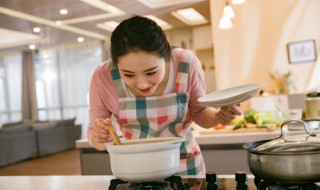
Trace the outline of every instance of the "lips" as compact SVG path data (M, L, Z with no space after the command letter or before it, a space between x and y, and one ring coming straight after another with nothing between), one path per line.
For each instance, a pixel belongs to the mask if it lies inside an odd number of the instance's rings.
M149 87L144 89L138 89L143 93L148 93L152 88L152 86Z

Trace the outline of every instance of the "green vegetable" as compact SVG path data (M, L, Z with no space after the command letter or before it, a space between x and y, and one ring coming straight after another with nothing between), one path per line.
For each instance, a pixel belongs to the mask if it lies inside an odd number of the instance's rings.
M246 122L244 121L239 121L233 128L232 130L236 130L242 128L246 128Z
M257 111L253 109L249 109L245 111L244 114L244 118L247 123L251 123L256 124L256 122L254 118L254 114L258 113L257 112Z
M267 124L276 124L277 122L286 120L286 117L281 114L280 112L274 111L267 111L263 112L259 112L254 114L254 116L253 116L256 123L256 124L260 125Z

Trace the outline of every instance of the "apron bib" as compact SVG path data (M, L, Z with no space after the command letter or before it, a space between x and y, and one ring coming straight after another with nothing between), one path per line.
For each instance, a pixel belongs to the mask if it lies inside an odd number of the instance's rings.
M199 146L192 134L189 126L190 122L185 121L188 111L188 95L186 92L186 86L190 63L190 56L185 50L181 54L178 70L173 93L149 97L130 97L126 87L120 77L119 71L114 64L110 64L113 80L119 96L119 114L117 119L124 138L127 139L139 139L153 137L181 137L187 140L180 146L180 166L177 175L190 175L205 176L205 169L203 160Z

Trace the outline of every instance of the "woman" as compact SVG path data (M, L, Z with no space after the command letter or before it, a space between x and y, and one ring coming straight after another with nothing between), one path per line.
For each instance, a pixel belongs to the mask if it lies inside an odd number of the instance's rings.
M226 124L233 120L235 116L241 114L237 106L230 106L226 108L217 109L200 105L196 100L205 94L205 88L203 72L199 61L195 55L190 51L178 48L171 49L164 33L155 22L147 18L139 16L135 16L120 23L111 36L111 59L100 65L93 75L90 90L90 125L88 131L88 139L90 144L98 150L105 150L104 143L112 141L107 125L112 123L110 117L114 115L125 139L131 139L157 137L181 137L187 140L181 145L180 168L177 175L188 175L205 176L205 168L200 149L192 134L189 126L193 121L203 127L208 128L218 124Z

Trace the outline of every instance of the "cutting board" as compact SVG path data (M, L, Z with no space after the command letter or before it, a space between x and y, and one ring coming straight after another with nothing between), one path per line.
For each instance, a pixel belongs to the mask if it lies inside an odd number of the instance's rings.
M233 130L233 127L235 126L227 126L226 128L218 130L216 130L213 128L205 129L201 129L199 132L200 135L211 134L216 134L233 133L243 133L260 132L273 132L280 129L278 127L262 128L251 127L249 128L242 128L235 130Z

